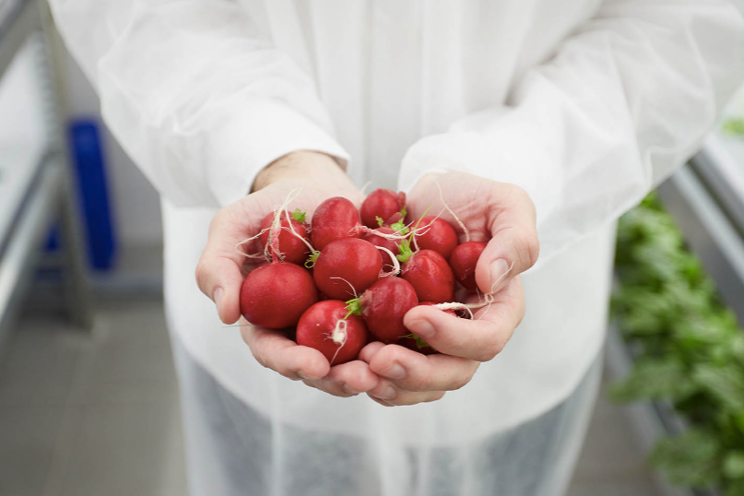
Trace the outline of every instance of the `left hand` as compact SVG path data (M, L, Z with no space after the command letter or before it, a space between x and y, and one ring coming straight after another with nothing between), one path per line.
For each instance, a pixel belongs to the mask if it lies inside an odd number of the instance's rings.
M481 292L493 295L493 303L474 312L474 320L461 319L429 306L417 306L407 313L404 321L407 328L424 339L441 353L426 356L398 345L387 345L377 342L366 345L359 357L370 365L370 370L380 377L378 384L367 393L372 399L385 406L410 405L438 400L448 391L459 389L471 380L481 362L492 360L503 349L524 316L525 303L519 274L534 265L538 257L539 247L535 225L535 207L526 192L514 185L492 181L468 174L452 172L446 174L424 176L408 195L407 208L412 218L419 218L429 206L434 216L443 208L437 181L441 187L444 199L469 231L471 240L488 242L476 266L476 281ZM461 242L465 240L464 230L448 211L440 215L458 231ZM466 303L482 302L482 296L469 295Z

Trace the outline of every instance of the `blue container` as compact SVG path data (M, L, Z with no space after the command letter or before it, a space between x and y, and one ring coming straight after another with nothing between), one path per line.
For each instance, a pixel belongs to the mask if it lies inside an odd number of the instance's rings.
M93 119L76 119L71 122L69 128L70 147L73 165L76 172L77 188L83 220L83 228L87 239L88 255L91 266L98 271L110 270L114 265L117 246L111 211L105 161L97 122Z

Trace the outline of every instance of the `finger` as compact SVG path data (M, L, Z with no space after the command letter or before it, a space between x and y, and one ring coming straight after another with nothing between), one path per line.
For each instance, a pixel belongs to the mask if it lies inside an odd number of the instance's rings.
M404 317L404 323L407 328L424 339L434 348L444 354L480 361L488 361L501 352L524 315L524 296L522 291L520 277L512 280L505 288L494 296L491 304L476 311L474 320L459 318L430 306L418 306L408 311Z
M249 347L253 355L260 364L275 371L284 376L294 380L305 379L316 380L325 377L330 372L330 364L321 352L312 348L298 345L280 332L261 328L245 323L241 328L241 334L245 342Z
M240 242L258 232L254 226L260 225L260 219L256 222L251 222L251 216L246 212L251 209L241 203L247 202L247 198L238 203L234 204L218 212L210 223L208 241L196 268L196 280L201 291L215 302L220 319L227 324L231 324L237 321L240 316L239 294L244 277L241 270L245 257L237 251L236 246Z
M360 351L359 355L359 359L369 363L378 351L385 346L383 342L375 341L368 344Z
M409 391L445 391L456 390L462 387L470 381L479 366L479 362L463 358L438 354L424 355L397 345L389 345L381 348L374 356L369 365L370 371L388 380L397 388Z
M413 405L421 403L436 401L440 399L445 395L446 391L429 391L417 392L398 389L389 381L385 380L381 380L379 384L373 389L367 393L370 398L385 406L402 406Z
M534 205L528 195L521 189L512 185L500 184L498 199L490 213L489 226L491 238L479 259L476 268L476 281L479 289L485 294L494 293L506 286L509 281L535 264L539 254L539 245L536 228L536 215Z
M368 364L359 360L356 360L332 367L328 375L318 380L305 380L304 382L309 386L314 387L332 395L344 397L353 396L373 389L378 384L378 377L370 371Z

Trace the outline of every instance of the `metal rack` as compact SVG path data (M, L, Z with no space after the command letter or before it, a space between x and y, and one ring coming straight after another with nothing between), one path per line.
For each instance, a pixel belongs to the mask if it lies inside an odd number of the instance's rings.
M704 267L713 280L723 300L736 314L740 323L744 326L744 143L712 133L706 140L700 152L658 188L658 193L668 212L673 216L690 248L699 256ZM627 407L630 418L646 450L650 451L658 438L666 434L677 435L687 428L686 422L677 415L671 404L662 402L644 402ZM623 342L616 327L611 326L608 333L606 356L609 374L616 379L626 377L633 365L633 356ZM696 490L672 488L656 473L656 483L667 496L716 496L720 493L714 489Z
M0 162L25 170L25 179L13 184L13 197L17 199L12 205L3 205L3 209L12 209L0 225L0 345L9 332L20 301L29 287L42 245L53 221L59 221L63 250L61 260L64 277L64 298L68 313L78 327L88 329L91 322L84 265L80 240L77 209L67 161L68 153L59 105L58 80L50 49L51 21L46 3L38 0L9 0L0 11L0 79L4 75L18 52L28 43L38 42L39 62L39 75L43 80L47 135L46 146L39 150L18 149L12 150L0 148Z

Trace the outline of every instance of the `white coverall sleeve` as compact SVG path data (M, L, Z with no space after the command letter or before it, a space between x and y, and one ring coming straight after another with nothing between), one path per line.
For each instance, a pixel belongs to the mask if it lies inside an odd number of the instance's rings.
M163 196L178 207L212 207L223 206L247 194L257 173L270 162L292 151L306 149L328 153L344 167L348 159L346 151L333 139L331 121L317 96L313 81L263 35L245 10L235 2L224 0L49 0L56 23L67 46L99 93L104 120L118 141Z
M507 106L487 109L455 122L447 133L429 136L414 144L405 155L399 179L399 189L408 190L428 171L457 170L521 186L530 194L538 212L538 233L541 244L539 266L576 241L621 216L693 154L723 106L744 78L744 4L723 0L607 0L595 15L560 46L552 59L527 71L514 86Z

